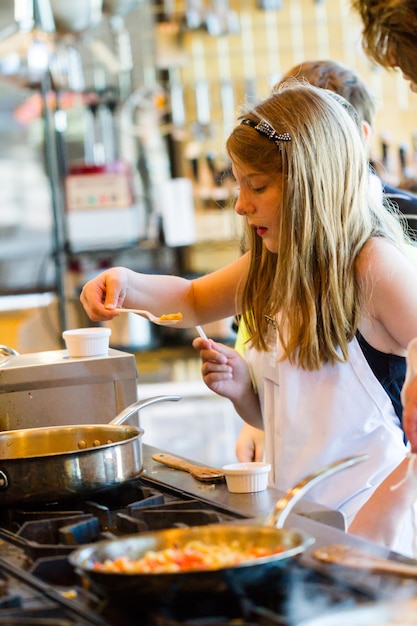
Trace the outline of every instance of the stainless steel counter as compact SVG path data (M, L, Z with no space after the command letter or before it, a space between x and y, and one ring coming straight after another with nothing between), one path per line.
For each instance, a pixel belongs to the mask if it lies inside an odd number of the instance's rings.
M200 482L184 471L173 469L153 460L152 455L162 450L145 444L143 446L144 476L148 475L153 480L170 486L193 495L212 504L218 504L223 509L227 509L241 514L243 518L264 518L270 513L278 499L285 493L269 487L265 491L245 494L230 493L225 483L218 483L208 484ZM327 508L304 498L292 509L295 514L305 516L311 519L344 531L345 527L345 519L342 513Z

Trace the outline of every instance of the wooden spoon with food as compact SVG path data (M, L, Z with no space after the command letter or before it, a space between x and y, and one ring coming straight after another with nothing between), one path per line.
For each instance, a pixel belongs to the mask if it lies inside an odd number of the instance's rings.
M178 457L164 453L157 453L152 455L152 459L156 461L172 468L188 472L195 478L200 481L207 482L213 482L224 481L225 479L224 473L218 469L196 465Z
M381 572L394 574L402 576L417 577L417 564L409 564L380 557L375 556L354 548L344 545L334 544L316 549L312 553L313 557L322 562L330 563L352 568L361 569L377 572Z

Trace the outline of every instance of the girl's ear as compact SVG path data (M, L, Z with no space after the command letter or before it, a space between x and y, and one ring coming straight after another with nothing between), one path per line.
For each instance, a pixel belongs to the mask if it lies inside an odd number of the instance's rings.
M363 120L362 123L362 127L365 139L366 145L370 146L372 135L372 129L370 125L367 121Z

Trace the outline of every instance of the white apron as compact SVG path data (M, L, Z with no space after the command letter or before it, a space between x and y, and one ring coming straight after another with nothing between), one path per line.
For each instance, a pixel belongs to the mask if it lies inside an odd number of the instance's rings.
M245 355L257 385L264 423L266 459L271 463L270 485L285 491L307 475L323 466L347 456L366 453L370 455L370 459L326 479L307 494L308 499L344 513L348 526L357 512L387 475L403 460L407 452L400 423L389 397L371 370L355 337L349 347L349 362L323 366L319 371L310 372L293 366L286 360L280 363L271 354L248 349ZM412 554L412 523L411 518L405 523L404 534L392 548L406 554Z

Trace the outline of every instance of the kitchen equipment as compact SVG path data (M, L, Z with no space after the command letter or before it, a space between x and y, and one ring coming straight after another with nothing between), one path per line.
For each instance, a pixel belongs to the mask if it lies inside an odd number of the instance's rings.
M8 346L2 344L1 346L0 344L0 355L5 356L18 355L18 351Z
M25 428L76 424L99 423L107 423L124 408L138 399L138 376L135 355L110 348L107 356L70 359L66 350L56 350L7 356L6 361L0 361L0 430L13 430Z
M280 513L279 502L265 524L208 525L189 528L173 529L127 536L121 539L103 541L75 550L69 557L70 562L83 577L90 581L93 586L117 602L134 597L137 602L138 593L150 597L157 597L171 589L188 591L202 591L223 586L226 580L238 588L244 587L267 575L269 568L282 565L291 558L303 552L315 540L301 531L278 528L271 525L271 518L276 510L275 525L279 526L279 514L284 515L291 510L293 503L297 498L299 484L287 492L286 497L287 507ZM181 548L195 539L207 544L218 544L237 542L242 549L255 545L276 551L281 548L281 552L256 559L249 560L235 566L220 569L156 574L145 574L107 573L95 570L94 563L127 555L133 559L139 559L150 550L157 551L175 546ZM341 469L364 460L364 456L345 458L312 475L312 485L317 483L319 472L322 480ZM301 482L304 493L308 478Z
M138 401L127 407L108 424L62 426L19 430L0 433L0 505L7 506L21 502L45 502L77 497L102 490L137 477L143 471L141 439L144 432L142 428L122 424L139 410L157 402L180 400L179 396L157 396L144 400Z
M193 245L196 241L196 228L194 190L192 181L187 177L183 176L181 170L178 174L174 170L173 175L174 177L161 182L159 186L155 204L161 219L161 225L163 237L165 244L170 247L180 247ZM175 157L173 154L172 163L176 164L177 169L179 168L178 164L182 162L182 156ZM179 142L172 138L172 144L179 152L180 148Z
M21 88L39 88L48 73L50 57L54 54L55 45L53 33L55 29L54 21L49 3L42 0L28 0L24 2L15 1L14 12L15 23L4 30L0 34L0 73Z
M165 326L172 326L177 324L182 319L182 315L180 313L176 314L168 314L166 317L164 316L159 317L154 315L148 311L144 310L137 309L121 308L117 308L114 312L125 313L134 313L141 316L146 318L150 321L158 325Z
M102 0L73 0L69 2L66 0L49 0L51 6L57 33L63 36L71 34L79 35L87 30L96 26L100 23L102 16Z
M6 363L8 362L10 356L13 356L18 355L18 352L12 348L8 346L4 345L0 345L0 367Z
M135 9L141 4L143 4L143 0L103 0L103 11L111 15L120 15L124 16Z
M379 557L345 545L334 545L324 546L314 551L313 556L319 561L356 569L363 569L370 571L395 574L400 576L413 577L417 577L417 563L405 563Z
M211 482L224 481L224 473L220 470L212 468L200 466L189 462L176 456L164 453L157 453L152 455L152 459L174 469L178 469L189 473L198 480L205 482Z
M223 470L225 475L227 486L230 492L235 493L246 493L263 491L267 488L268 480L268 475L271 468L271 464L262 462L249 462L245 463L236 463L223 466Z
M220 523L232 523L268 511L281 494L272 488L260 494L237 497L228 493L225 485L205 486L191 479L187 473L178 471L158 472L158 463L151 460L151 455L159 450L143 443L144 472L137 479L81 500L68 500L63 503L36 505L36 509L20 506L13 509L0 509L0 570L3 588L0 605L0 620L10 622L12 611L14 623L24 624L30 618L39 626L40 610L54 626L65 622L65 626L126 626L191 623L206 626L215 624L266 625L265 613L269 624L298 624L301 620L324 614L332 608L349 607L380 598L388 598L386 585L381 586L380 576L369 574L359 588L346 577L333 576L331 566L315 565L307 551L269 574L267 584L255 585L242 594L226 588L218 593L211 589L196 597L177 593L174 587L155 602L143 598L133 607L103 601L103 596L80 586L81 581L68 562L67 556L78 546L110 537L174 527ZM311 504L318 511L319 505L303 500L292 517L292 525L315 537L317 545L346 542L353 546L359 544L360 538L344 533L328 516L337 513L322 507L322 524L309 518ZM404 587L399 577L388 577L395 585L394 590ZM300 602L300 598L308 598L306 603ZM25 596L25 584L29 590Z

